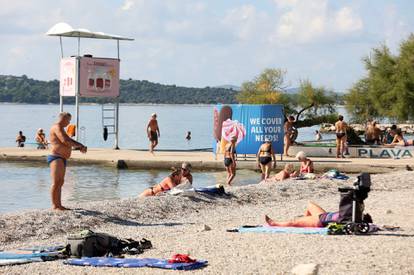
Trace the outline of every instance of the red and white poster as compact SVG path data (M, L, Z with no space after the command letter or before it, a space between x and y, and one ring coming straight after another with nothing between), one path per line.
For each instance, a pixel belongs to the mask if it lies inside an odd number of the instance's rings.
M120 63L118 59L100 58L81 57L80 62L80 97L115 97L119 96L119 71Z
M70 58L62 58L60 64L60 95L63 96L75 96L76 94L76 85L77 87L76 78L76 58L68 57Z
M61 59L60 68L60 96L76 96L77 88L77 75L79 75L79 95L82 97L119 97L119 72L120 62L118 59L102 58L80 57L81 58L72 57ZM77 74L78 67L78 59L79 61L79 73Z

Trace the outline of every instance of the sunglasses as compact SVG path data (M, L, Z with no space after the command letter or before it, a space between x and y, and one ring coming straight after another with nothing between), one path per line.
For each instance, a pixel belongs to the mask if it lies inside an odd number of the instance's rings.
M187 171L189 170L185 168L181 168L182 171Z

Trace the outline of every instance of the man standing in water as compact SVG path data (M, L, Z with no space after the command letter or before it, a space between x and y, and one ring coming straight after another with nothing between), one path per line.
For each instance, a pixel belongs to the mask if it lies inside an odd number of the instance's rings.
M52 183L51 190L52 210L69 210L61 205L61 191L64 181L67 159L71 156L72 147L79 148L82 153L87 153L87 147L80 143L70 138L65 131L64 128L69 125L71 118L71 113L63 112L58 115L58 121L51 126L49 139L51 148L50 155L47 156L47 161L50 167Z
M155 113L153 113L149 121L146 129L148 137L150 141L150 153L153 153L154 149L157 145L158 143L158 139L160 136L160 131L158 125L157 119L157 114Z

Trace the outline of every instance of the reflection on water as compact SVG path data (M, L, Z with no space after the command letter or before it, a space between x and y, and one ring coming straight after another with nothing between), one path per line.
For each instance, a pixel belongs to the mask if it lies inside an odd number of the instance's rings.
M92 165L86 166L68 166L62 196L63 203L68 202L72 205L77 202L85 202L135 197L145 189L158 183L169 174L169 171L155 170L119 170L114 168L101 166ZM48 167L44 164L33 164L9 162L0 162L0 185L1 189L0 198L0 213L11 212L26 209L50 208L50 203L49 191L50 187L50 176ZM198 187L219 184L225 184L226 180L226 173L222 171L214 172L193 172L194 186ZM254 172L246 170L238 170L234 185L241 185L257 183L259 181L260 175Z

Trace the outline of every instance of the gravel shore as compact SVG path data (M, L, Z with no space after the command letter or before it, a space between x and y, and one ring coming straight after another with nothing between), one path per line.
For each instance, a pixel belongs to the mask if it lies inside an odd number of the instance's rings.
M161 196L142 199L137 198L117 201L105 201L79 205L66 205L76 210L59 213L46 210L33 211L0 215L0 249L6 250L35 245L51 245L65 242L67 233L75 233L86 227L98 232L105 232L123 238L140 239L144 237L152 241L154 248L139 256L167 258L176 253L189 253L192 257L208 260L209 264L206 268L189 272L199 274L286 274L298 264L314 263L319 265L319 274L414 274L414 216L412 208L414 193L414 172L401 171L392 173L372 176L373 188L365 202L367 212L371 214L376 224L380 226L385 225L400 226L400 230L395 232L381 231L375 235L365 236L333 236L277 234L230 233L225 230L247 224L263 224L265 213L276 219L286 219L302 214L308 201L315 201L328 211L337 211L339 199L338 186L352 184L354 177L346 181L324 179L302 181L288 180L282 183L264 184L226 188L230 196L214 197L198 194L191 196ZM130 274L164 274L172 271L146 268L134 269L80 267L66 266L60 261L54 261L4 267L0 267L0 274L105 274L109 273ZM204 225L211 227L210 231L203 231Z

